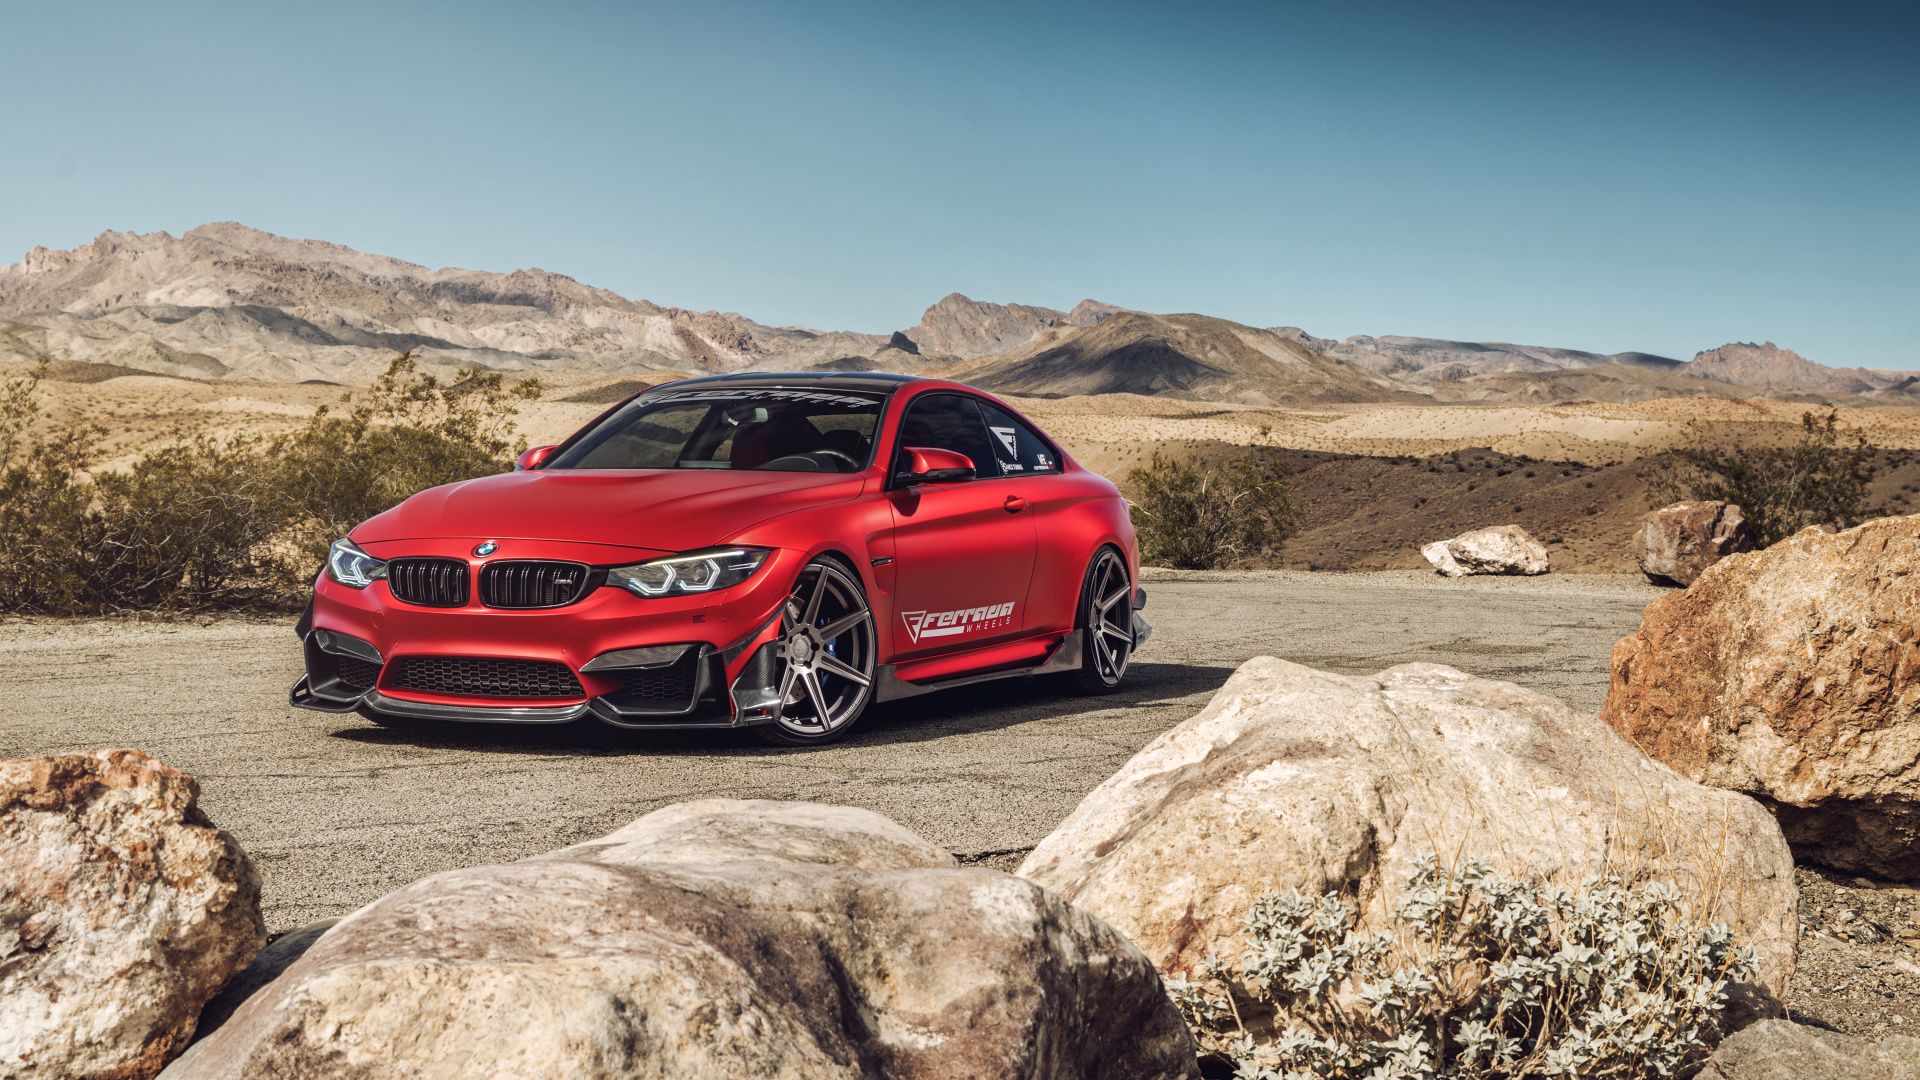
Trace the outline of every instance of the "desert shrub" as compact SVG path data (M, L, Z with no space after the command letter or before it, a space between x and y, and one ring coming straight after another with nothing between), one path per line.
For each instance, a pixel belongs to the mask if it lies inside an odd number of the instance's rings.
M288 589L304 567L288 563L288 552L273 545L286 519L287 500L260 439L248 437L219 441L202 434L147 454L126 473L102 473L95 479L97 519L90 560L95 607L184 610L265 604Z
M1740 505L1760 545L1766 547L1810 525L1831 524L1845 529L1879 513L1865 506L1876 448L1860 434L1839 429L1836 410L1830 409L1823 418L1803 412L1801 436L1794 446L1782 448L1687 448L1664 458L1640 476L1647 484L1648 497L1656 508L1686 499L1723 501Z
M36 394L47 365L0 383L0 610L66 615L128 609L184 610L293 604L333 538L424 488L504 471L523 444L508 442L515 402L538 396L538 383L530 378L509 386L500 374L466 371L449 387L417 371L411 355L397 356L369 391L344 397L340 412L323 407L300 432L271 440L250 436L222 439L191 432L144 456L125 472L95 472L91 448L102 433L96 426L68 426L37 440L29 434L39 414Z
M539 380L529 377L509 386L501 373L465 369L451 385L442 386L433 375L419 372L410 353L397 356L366 393L344 395L338 411L323 406L303 430L274 444L270 451L287 504L290 540L318 566L329 544L360 522L427 488L507 471L515 455L526 448L525 440L509 441L517 402L538 398Z
M103 520L94 507L96 492L86 473L91 432L76 430L14 449L0 477L0 610L64 613L85 609L98 590L93 568L93 554L99 551Z
M1131 470L1127 480L1138 496L1129 505L1145 561L1185 569L1211 569L1276 550L1297 528L1285 463L1251 452L1240 458L1218 464L1187 462L1155 452L1146 468Z
M1452 872L1430 856L1413 861L1411 877L1388 931L1359 934L1354 913L1339 897L1263 896L1250 910L1239 972L1239 1001L1231 966L1209 955L1197 980L1171 979L1167 984L1203 1051L1230 1061L1244 1080L1400 1080L1404 1078L1633 1077L1670 1075L1698 1063L1717 1040L1726 984L1745 977L1755 963L1751 950L1736 946L1724 925L1703 925L1671 885L1656 881L1629 887L1616 878L1591 877L1578 892L1505 880L1477 861ZM1243 1000L1249 1009L1273 1010L1272 1034L1257 1038L1242 1021Z

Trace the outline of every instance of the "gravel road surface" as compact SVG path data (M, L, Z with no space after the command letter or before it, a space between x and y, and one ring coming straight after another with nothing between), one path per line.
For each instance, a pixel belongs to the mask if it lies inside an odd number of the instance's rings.
M871 807L960 854L988 856L1028 849L1142 745L1200 710L1236 664L1268 654L1345 674L1368 674L1402 662L1435 662L1538 689L1592 712L1602 703L1611 645L1637 628L1641 609L1662 591L1629 576L1581 575L1450 581L1417 571L1346 574L1147 572L1154 638L1136 659L1124 693L1086 699L1028 680L988 684L875 708L849 742L808 752L768 747L748 733L628 733L602 727L523 729L452 725L403 732L286 706L286 689L300 672L300 656L289 623L222 619L209 626L117 620L6 620L0 633L0 757L22 757L109 747L138 747L200 778L207 815L237 836L263 871L270 931L348 912L418 877L452 868L515 859L595 837L666 803L718 796L821 801Z

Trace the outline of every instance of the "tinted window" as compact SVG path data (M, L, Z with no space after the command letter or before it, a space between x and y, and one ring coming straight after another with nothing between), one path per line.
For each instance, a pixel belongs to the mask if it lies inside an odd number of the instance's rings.
M793 389L755 388L671 391L641 396L602 422L543 467L559 469L750 469L807 472L855 472L867 465L882 399L873 395Z
M901 426L898 446L903 450L908 447L943 449L963 454L973 461L977 476L988 479L999 475L987 432L974 399L957 395L935 394L920 396L913 401Z
M981 403L980 407L992 438L992 447L1003 475L1024 475L1059 472L1061 466L1055 451L1030 427L990 404Z

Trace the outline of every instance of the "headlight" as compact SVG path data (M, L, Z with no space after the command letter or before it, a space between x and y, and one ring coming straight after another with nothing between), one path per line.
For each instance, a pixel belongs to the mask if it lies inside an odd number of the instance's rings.
M327 576L337 583L362 590L375 580L384 579L386 575L386 563L369 555L348 539L339 539L331 545L326 568Z
M723 548L677 555L634 565L614 568L609 571L607 583L621 586L642 597L657 597L666 595L703 593L741 583L753 575L772 553L770 549L748 548Z

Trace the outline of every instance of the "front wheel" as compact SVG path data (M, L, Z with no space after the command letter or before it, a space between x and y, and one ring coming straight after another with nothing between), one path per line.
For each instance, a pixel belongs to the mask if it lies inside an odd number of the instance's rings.
M846 736L872 697L877 652L875 626L861 584L833 559L819 559L808 564L799 574L781 616L779 645L779 710L772 722L755 729L765 741L781 745L810 746L830 743Z
M1070 676L1078 691L1087 694L1109 694L1118 690L1127 670L1134 644L1132 628L1133 591L1125 560L1117 550L1110 547L1100 550L1089 564L1083 584L1076 619L1076 627L1082 631L1082 666Z

